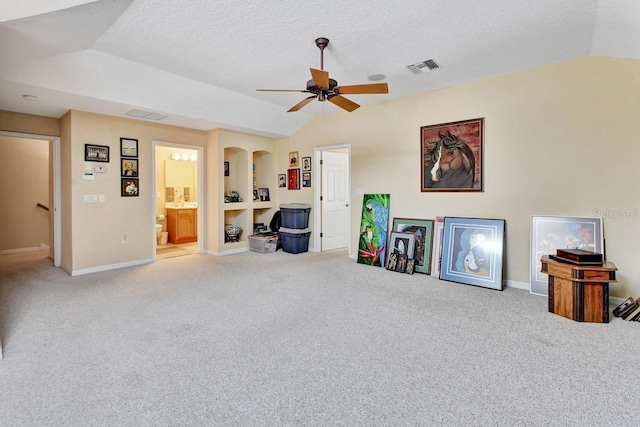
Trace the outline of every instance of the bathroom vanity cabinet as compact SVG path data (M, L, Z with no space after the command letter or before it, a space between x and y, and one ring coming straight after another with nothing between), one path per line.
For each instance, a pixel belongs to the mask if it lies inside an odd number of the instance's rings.
M167 221L168 241L175 244L180 243L197 242L197 209L193 208L167 208Z

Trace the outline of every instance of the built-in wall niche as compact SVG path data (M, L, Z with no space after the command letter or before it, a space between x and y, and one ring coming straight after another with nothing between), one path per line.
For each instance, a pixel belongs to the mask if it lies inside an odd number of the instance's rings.
M171 160L165 160L165 180L166 196L170 197L171 188L173 190L173 194L175 198L175 191L179 191L183 196L185 201L195 201L196 171L196 163L191 161Z
M229 225L227 224L238 226L242 228L240 235L240 241L247 241L247 237L253 233L253 229L247 229L246 225L248 222L249 216L248 218L249 212L245 209L238 210L233 210L225 211L224 216L224 224L222 232L222 236L224 236L224 226Z
M275 192L275 183L276 175L274 167L274 157L272 153L265 151L255 151L253 154L253 161L254 171L253 176L255 180L253 184L254 188L269 188L271 193Z
M253 225L261 223L268 227L269 227L271 221L277 209L269 208L262 209L253 209Z
M247 194L249 188L248 181L249 172L248 167L248 152L243 149L235 147L224 148L224 161L229 162L229 176L224 176L224 194L227 194L231 191L237 191L243 200L251 200L252 194ZM224 167L221 163L220 168Z

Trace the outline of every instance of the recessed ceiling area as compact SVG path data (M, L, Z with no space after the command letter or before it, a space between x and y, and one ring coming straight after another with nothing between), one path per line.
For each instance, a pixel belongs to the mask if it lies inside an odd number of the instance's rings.
M324 51L324 69L343 85L363 83L377 78L389 84L389 94L355 95L351 99L362 106L587 55L596 55L640 59L640 2L633 0L586 0L579 2L504 0L473 2L461 0L428 0L421 2L403 2L395 0L316 1L238 2L223 0L205 2L137 0L35 0L27 2L7 0L0 13L0 109L58 118L72 109L124 117L133 109L165 117L159 123L204 130L222 128L270 136L289 136L315 116L328 113L349 114L328 102L313 102L298 112L286 113L287 109L301 100L301 93L256 92L256 88L303 89L310 78L309 68L321 68L315 38L326 37L332 41ZM433 58L439 67L422 73L407 72L407 64L419 64ZM316 19L312 11L336 11L327 19ZM35 101L22 97L26 94L36 97Z

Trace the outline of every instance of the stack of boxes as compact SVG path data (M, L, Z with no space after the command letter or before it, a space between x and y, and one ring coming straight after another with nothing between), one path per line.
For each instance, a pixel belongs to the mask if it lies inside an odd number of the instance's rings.
M284 252L295 254L307 252L311 231L308 227L308 223L311 206L307 204L281 204L280 207L282 226L279 230L281 245Z

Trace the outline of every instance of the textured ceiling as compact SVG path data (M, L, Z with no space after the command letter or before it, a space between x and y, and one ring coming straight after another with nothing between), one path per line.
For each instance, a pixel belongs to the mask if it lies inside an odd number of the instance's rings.
M390 93L386 95L348 95L351 100L364 105L591 54L640 59L640 2L633 0L594 0L572 1L542 0L498 0L475 2L464 0L422 0L280 1L267 4L260 0L108 0L90 1L68 0L0 0L0 109L58 117L71 108L118 116L135 107L169 116L160 122L199 129L225 128L273 136L290 135L316 115L340 110L330 103L315 101L294 114L285 111L307 95L301 93L255 92L257 88L304 89L311 67L320 68L320 53L314 42L318 36L331 39L325 53L324 67L341 85L364 84L370 74L385 73ZM427 74L413 75L405 66L432 58L442 67ZM24 93L39 97L36 102L24 100Z

